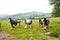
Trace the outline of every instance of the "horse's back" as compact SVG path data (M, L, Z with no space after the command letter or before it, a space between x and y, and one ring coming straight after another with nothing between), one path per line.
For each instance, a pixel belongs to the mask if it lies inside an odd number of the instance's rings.
M26 18L25 23L29 25L32 24L32 20L31 19L27 19Z

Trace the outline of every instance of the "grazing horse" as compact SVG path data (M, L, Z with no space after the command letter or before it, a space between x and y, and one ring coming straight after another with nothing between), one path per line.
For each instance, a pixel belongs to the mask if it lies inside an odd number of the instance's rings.
M25 28L27 28L27 26L32 24L32 20L30 19L25 19L25 24L26 24Z
M10 20L10 22L13 29L14 27L15 26L19 23L19 25L21 21L16 19L9 18Z

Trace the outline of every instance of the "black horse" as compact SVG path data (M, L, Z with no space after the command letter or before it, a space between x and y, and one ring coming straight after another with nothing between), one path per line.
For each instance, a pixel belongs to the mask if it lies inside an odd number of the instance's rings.
M50 22L48 19L44 18L43 22L44 20L44 27L45 29L49 27L48 26Z
M44 28L44 29L48 28L48 26L50 22L47 18L43 18L39 19L39 21L40 26L42 26L42 28L44 24Z
M21 21L16 19L9 18L10 20L10 22L13 29L15 25L16 26L19 22L19 26Z

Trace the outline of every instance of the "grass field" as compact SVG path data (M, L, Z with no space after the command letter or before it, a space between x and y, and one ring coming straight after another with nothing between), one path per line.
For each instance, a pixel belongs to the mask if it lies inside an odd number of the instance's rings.
M46 33L47 32L52 32L57 31L55 32L60 32L60 18L52 18L48 19L50 20L49 28L45 30L43 29L41 29L41 26L40 28L37 20L33 20L33 22L30 28L29 26L27 29L24 28L25 26L24 22L22 20L21 25L17 25L13 30L11 30L11 26L8 20L2 20L2 29L6 31L12 35L17 37L16 38L23 40L27 40L31 37L35 38L33 39L36 40L42 40L46 39L47 40L47 35L42 35L41 37L40 33L42 32Z

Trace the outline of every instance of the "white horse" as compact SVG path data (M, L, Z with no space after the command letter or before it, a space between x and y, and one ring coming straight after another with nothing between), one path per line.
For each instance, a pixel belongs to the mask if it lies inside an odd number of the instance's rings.
M32 24L32 20L30 19L25 19L25 25L26 23L25 28L27 28L27 26ZM30 27L31 27L31 26L30 25Z

